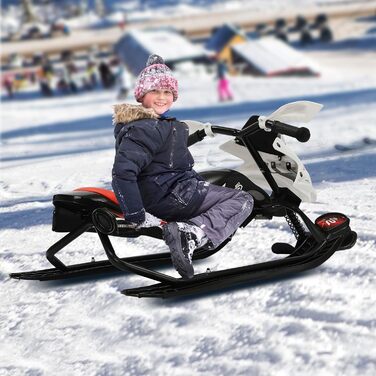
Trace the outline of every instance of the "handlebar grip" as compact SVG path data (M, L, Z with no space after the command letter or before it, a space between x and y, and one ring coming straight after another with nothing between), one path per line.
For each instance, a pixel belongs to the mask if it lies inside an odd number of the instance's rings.
M202 130L199 130L190 135L189 134L187 145L189 147L198 142L203 140L206 136L205 130L201 129Z
M301 142L307 142L310 138L310 132L308 128L304 127L297 127L287 124L280 122L276 120L275 121L267 120L265 124L267 128L268 128L278 133L286 135L294 138Z

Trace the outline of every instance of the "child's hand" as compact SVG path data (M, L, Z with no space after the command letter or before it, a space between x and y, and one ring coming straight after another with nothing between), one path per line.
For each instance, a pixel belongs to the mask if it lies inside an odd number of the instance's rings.
M128 221L121 216L121 217L114 218L117 224L115 225L118 227L122 227L130 229L136 229L160 226L165 223L165 222L149 213L145 212L145 220L141 222L134 222Z
M138 228L153 227L159 226L165 222L160 219L147 212L145 214L145 220L140 224L136 224L138 225L134 228Z

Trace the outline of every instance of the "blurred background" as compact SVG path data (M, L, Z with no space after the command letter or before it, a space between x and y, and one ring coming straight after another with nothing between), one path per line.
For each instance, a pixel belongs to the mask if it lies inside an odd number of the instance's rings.
M118 98L125 98L132 89L135 78L142 68L149 53L157 53L163 56L170 67L179 75L195 77L212 77L213 81L223 79L228 81L228 93L216 87L213 93L219 101L232 100L236 94L236 82L239 77L301 77L319 77L341 65L343 69L341 73L345 78L349 71L360 71L364 74L374 74L374 53L376 46L376 1L312 0L262 1L229 0L225 1L211 0L135 0L131 1L111 0L3 0L2 4L1 43L2 99L27 99L37 95L46 97L60 95L77 94L93 90L115 90Z

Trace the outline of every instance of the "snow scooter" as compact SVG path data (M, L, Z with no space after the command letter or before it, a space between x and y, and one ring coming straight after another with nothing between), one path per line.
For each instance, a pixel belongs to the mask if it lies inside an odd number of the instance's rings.
M296 238L296 244L274 243L271 252L287 256L256 264L198 274L190 279L177 278L154 270L159 265L171 265L170 252L121 258L115 252L109 236L132 238L147 236L162 239L161 223L148 227L133 229L126 225L114 193L100 188L80 188L71 192L56 194L53 198L54 209L52 231L69 233L47 250L46 255L53 268L35 271L9 274L11 278L43 281L90 275L96 275L117 270L134 273L158 282L152 285L126 289L121 292L127 296L168 298L221 289L237 284L274 278L308 270L321 265L337 251L352 248L356 242L357 234L350 229L348 217L340 213L324 213L313 222L299 207L301 202L314 202L316 197L309 174L298 157L286 143L283 135L292 137L301 142L309 141L310 133L307 128L291 126L285 122L309 122L323 106L314 102L301 101L287 104L268 116L252 116L241 130L192 121L184 121L190 126L189 146L208 136L219 134L231 136L231 140L221 145L220 149L241 159L244 163L235 169L222 169L200 172L202 177L213 184L245 190L251 193L254 198L254 210L242 225L246 226L254 219L265 219L270 220L274 217L284 217ZM98 235L108 259L67 266L55 255L84 232L92 232ZM193 260L206 258L219 251L230 241L231 236L215 249L198 249L194 252Z

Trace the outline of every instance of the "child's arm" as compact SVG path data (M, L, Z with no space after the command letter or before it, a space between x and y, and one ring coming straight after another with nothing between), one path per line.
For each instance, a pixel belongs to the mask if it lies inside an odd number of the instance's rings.
M141 195L138 186L137 180L140 173L152 160L154 155L163 144L163 140L158 130L152 126L146 124L145 126L138 124L129 129L127 133L123 137L116 154L112 175L112 185L120 206L124 215L125 220L135 223L142 223L145 219L145 211Z

